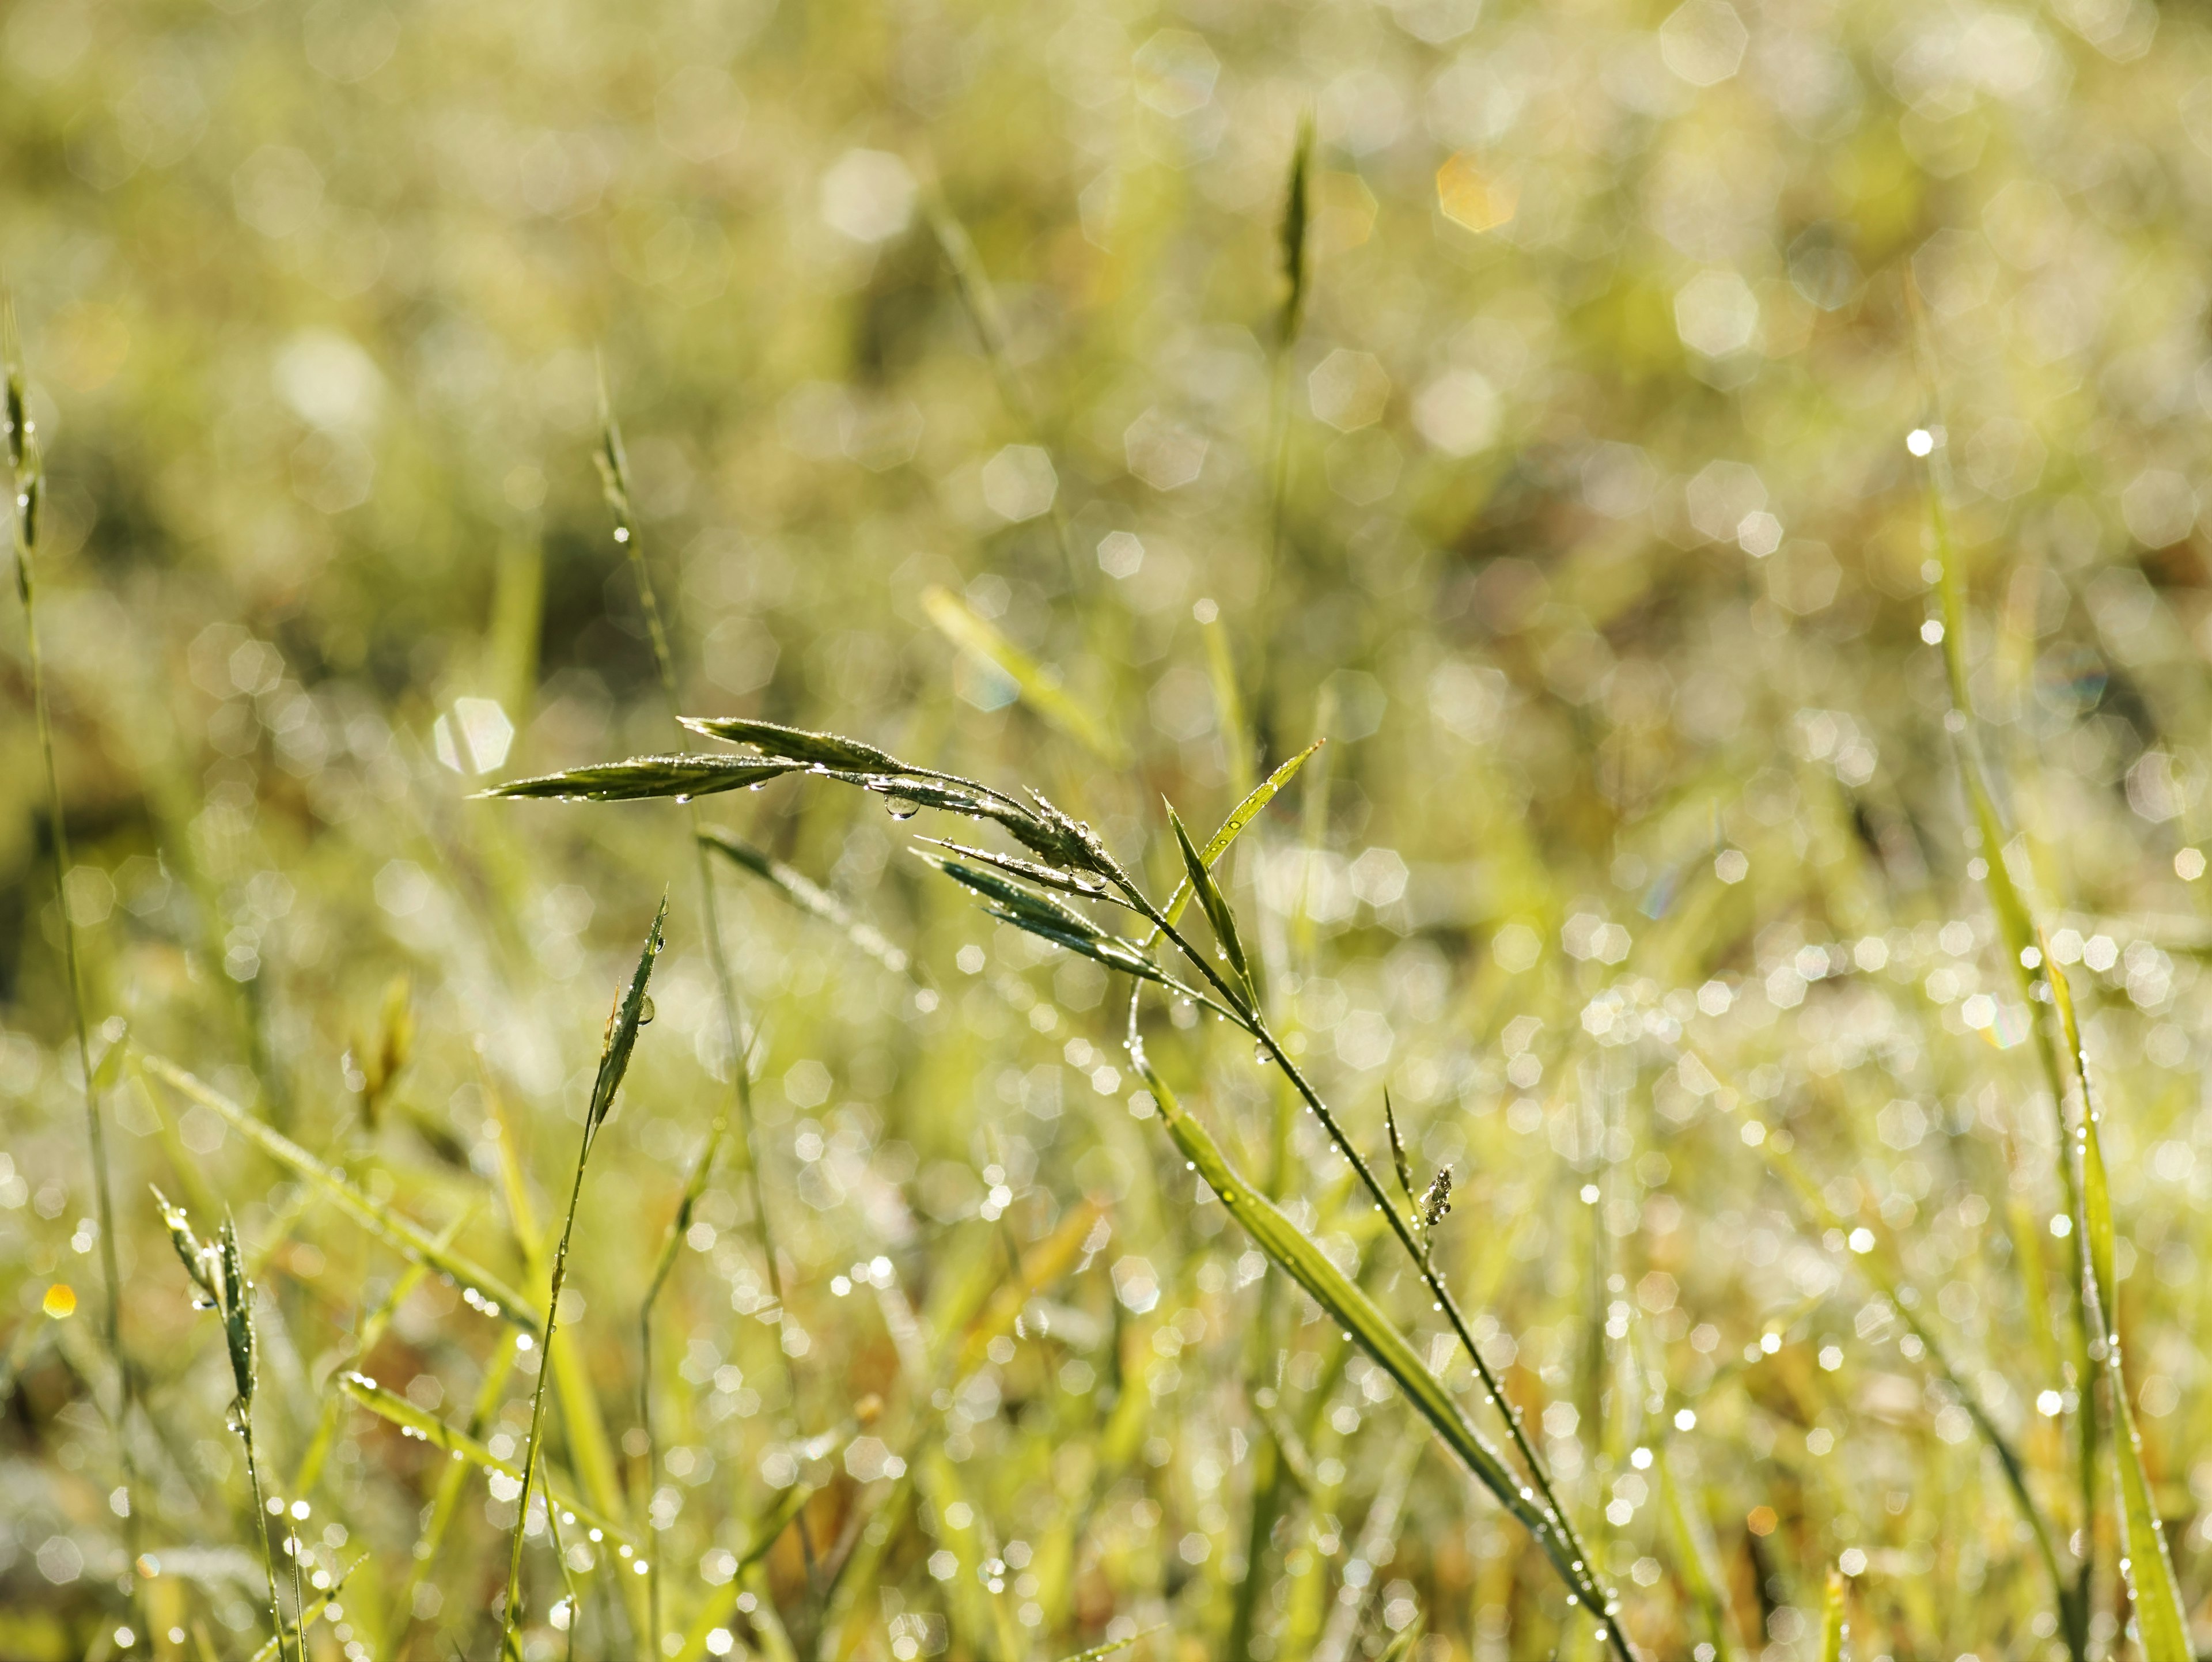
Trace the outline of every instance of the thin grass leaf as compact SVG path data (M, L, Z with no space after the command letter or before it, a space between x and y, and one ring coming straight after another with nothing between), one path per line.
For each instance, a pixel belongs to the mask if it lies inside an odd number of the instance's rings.
M1139 1630L1123 1638L1113 1640L1062 1659L1060 1662L1099 1662L1104 1658L1132 1647L1156 1634L1169 1630L1167 1623L1159 1623Z
M1832 1566L1827 1572L1820 1653L1821 1662L1844 1662L1845 1645L1848 1631L1845 1607L1845 1580L1839 1568Z
M1061 901L1024 888L989 870L981 869L917 849L916 856L985 898L988 914L1112 970L1161 986L1219 1010L1232 1020L1246 1020L1240 1013L1223 1008L1212 1000L1165 972L1136 944L1112 934Z
M1184 863L1186 878L1206 914L1218 947L1236 976L1236 984L1249 1006L1255 1001L1250 968L1231 908L1214 880L1204 857L1193 841L1171 805L1166 809L1169 821Z
M2091 1277L2085 1300L2096 1330L2113 1419L2113 1451L2120 1496L2121 1569L2132 1598L2145 1662L2191 1662L2186 1616L2143 1461L2139 1434L2123 1366L2117 1301L2116 1233L2099 1125L2100 1115L2070 993L2063 971L2052 964L2047 972L2059 1026L2078 1073L2081 1093L2081 1132L2075 1145L2081 1168L2081 1215L2075 1226L2086 1237Z
M842 900L795 868L725 831L712 829L699 832L700 843L765 881L797 908L842 931L854 946L894 973L905 973L909 966L908 955L871 925L855 916ZM1006 856L978 855L985 860L1003 861Z
M1399 1662L1409 1653L1413 1645L1421 1636L1425 1625L1425 1621L1417 1617L1395 1635L1376 1659L1376 1662Z
M338 1602L344 1586L356 1571L368 1560L368 1555L362 1554L338 1571L330 1587L306 1606L296 1625L301 1635ZM251 1655L248 1662L273 1662L280 1654L280 1635L265 1641Z
M1468 1470L1530 1533L1577 1602L1595 1615L1603 1609L1592 1585L1578 1566L1561 1529L1537 1506L1487 1440L1466 1419L1449 1390L1428 1368L1412 1342L1307 1235L1231 1166L1210 1134L1187 1114L1137 1045L1132 1061L1154 1097L1164 1125L1185 1156L1262 1251L1300 1284L1374 1362L1383 1368Z
M505 782L475 794L477 799L550 799L558 801L604 802L673 797L680 801L748 787L803 769L799 762L687 754L636 757L618 762L591 764L558 773Z
M1401 1188L1409 1203L1418 1204L1410 1163L1395 1114L1393 1104L1387 1087L1383 1092L1386 1126L1395 1172Z
M494 1455L486 1445L465 1430L455 1428L368 1376L355 1370L340 1374L336 1385L345 1397L400 1428L408 1436L482 1469L520 1483L522 1475L520 1464ZM549 1484L550 1501L587 1528L603 1531L615 1543L636 1548L641 1543L625 1525L600 1513L559 1486Z
M509 1322L525 1332L534 1332L543 1316L524 1294L353 1185L341 1172L324 1163L193 1075L159 1056L147 1055L139 1065L181 1096L211 1111L276 1160L319 1187L348 1215L405 1257L452 1278L463 1289L465 1300L486 1314Z
M1126 747L1087 706L1067 693L1057 673L1030 656L960 598L939 586L926 590L921 602L932 622L957 647L1004 673L1014 683L1020 697L1044 722L1078 741L1109 764L1121 765L1127 759Z
M1200 849L1201 860L1209 868L1220 859L1237 838L1285 788L1327 740L1322 738L1288 758L1241 801ZM1170 925L1178 921L1193 892L1187 878L1179 880L1163 911Z
M916 840L922 844L941 849L1013 878L1079 898L1107 901L1130 910L1136 910L1125 898L1088 874L1065 870L1042 863L940 838L923 837Z
M450 1464L434 1492L414 1550L410 1555L407 1580L390 1608L404 1614L394 1653L404 1653L407 1626L420 1618L413 1616L415 1589L431 1575L447 1533L459 1507L469 1470L465 1460ZM471 1437L478 1434L500 1406L518 1354L518 1334L509 1331L501 1334L486 1366L464 1431Z

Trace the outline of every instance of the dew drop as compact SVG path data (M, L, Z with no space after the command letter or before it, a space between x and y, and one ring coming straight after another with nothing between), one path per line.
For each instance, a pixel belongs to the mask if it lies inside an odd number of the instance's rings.
M910 798L894 795L887 798L885 805L887 813L895 819L903 821L914 818L919 811L920 804Z
M642 999L641 1003L638 1020L641 1026L651 1023L654 1019L656 1012L653 998L648 995Z

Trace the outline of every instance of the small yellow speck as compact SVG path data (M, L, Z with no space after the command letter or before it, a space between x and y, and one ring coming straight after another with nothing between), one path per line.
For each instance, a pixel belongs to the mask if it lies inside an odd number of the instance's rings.
M67 1283L57 1282L50 1285L44 1296L41 1306L46 1315L56 1320L64 1319L74 1314L77 1305L76 1295Z

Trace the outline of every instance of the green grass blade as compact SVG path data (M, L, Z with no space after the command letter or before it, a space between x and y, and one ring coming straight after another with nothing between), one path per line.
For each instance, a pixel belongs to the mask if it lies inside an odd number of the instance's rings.
M178 1094L211 1111L279 1163L319 1187L348 1215L408 1258L453 1278L483 1312L507 1321L526 1332L536 1332L543 1315L526 1295L355 1186L340 1170L329 1166L188 1072L157 1055L147 1055L140 1065Z
M1286 760L1242 800L1200 849L1200 859L1210 868L1327 740L1318 740ZM1164 915L1170 924L1178 921L1193 892L1187 878L1178 882L1164 910Z
M1251 996L1250 968L1231 908L1216 882L1207 863L1170 804L1167 809L1168 819L1183 861L1187 880L1205 910L1220 951L1236 975L1237 984L1249 1002Z
M673 797L680 800L742 788L800 770L803 764L792 761L682 754L643 756L617 762L591 764L558 773L505 782L476 794L479 799L550 799L557 801L603 802Z
M1525 1492L1498 1452L1463 1415L1445 1385L1430 1371L1408 1338L1297 1227L1231 1166L1210 1135L1186 1113L1139 1048L1132 1056L1158 1104L1164 1123L1182 1152L1262 1251L1291 1276L1392 1379L1464 1466L1534 1537L1574 1598L1596 1612L1592 1586L1574 1562L1563 1532Z
M842 931L856 948L896 974L908 970L908 956L871 925L855 916L842 900L792 867L728 832L712 828L698 834L702 844L766 882L795 907Z
M1044 722L1079 742L1107 763L1119 766L1127 759L1126 747L1091 709L1067 692L1056 673L1039 663L957 596L942 587L932 587L924 593L921 602L932 622L957 647L1003 673L1014 683L1020 697Z
M368 1558L364 1553L337 1573L331 1586L307 1605L295 1625L301 1635L337 1601L347 1581ZM282 1635L276 1635L264 1641L251 1655L248 1662L272 1662L279 1656Z
M2120 1490L2121 1568L2132 1597L2145 1662L2191 1662L2186 1617L2143 1460L2139 1434L2125 1379L2118 1328L2115 1231L2094 1093L2069 989L2063 971L2052 964L2047 972L2061 1031L2077 1068L2081 1090L2081 1134L2076 1144L2081 1168L2081 1215L2075 1223L2084 1236L2090 1269L2085 1300L2096 1330L2113 1418L2113 1457Z
M349 1399L400 1428L410 1437L484 1470L520 1482L523 1472L519 1464L494 1455L486 1445L467 1432L453 1427L358 1371L340 1375L337 1386ZM615 1543L637 1548L639 1542L625 1525L598 1512L580 1500L555 1485L550 1490L552 1502L587 1527L601 1530Z
M1832 1566L1827 1573L1820 1653L1821 1662L1844 1662L1847 1627L1845 1606L1845 1580L1839 1568Z

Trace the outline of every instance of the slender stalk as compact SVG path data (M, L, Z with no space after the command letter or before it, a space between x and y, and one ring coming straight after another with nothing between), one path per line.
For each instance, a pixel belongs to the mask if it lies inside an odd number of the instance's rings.
M753 1207L755 1230L781 1320L786 1305L779 1259L762 1178L750 1073L747 1026L720 926L710 866L697 805L686 801L696 871L701 893L708 949L723 1015L733 1080L732 1097ZM623 548L636 582L660 688L680 734L680 697L669 637L654 585L636 534L626 458L619 430L602 389L604 439L599 460L606 496L616 520L615 539ZM787 1354L782 1365L788 1375L792 1367Z
M2067 1081L2055 1034L2051 987L2042 980L2044 946L2027 900L2007 867L2008 826L1986 758L1971 691L1965 646L1967 594L1964 563L1950 529L1948 505L1952 492L1947 427L1934 349L1916 283L1907 281L1906 290L1932 414L1931 425L1915 436L1911 447L1924 460L1927 507L1939 563L1937 630L1951 706L1946 718L1979 849L1983 884L1998 922L2009 974L2028 1010L2038 1058L2051 1093L2061 1184L2071 1228L2069 1244L2077 1403L2075 1418L2081 1522L2076 1544L2077 1579L2069 1598L2062 1589L2059 1616L2069 1654L2085 1656L2094 1586L2097 1479L2101 1438L2096 1393L2102 1332L2087 1238L2080 1226L2085 1203L2075 1148L2086 1129L2069 1122Z
M261 1544L266 1587L280 1662L284 1655L285 1623L277 1591L273 1548L268 1526L268 1516L258 1471L252 1425L250 1403L243 1399L234 1405L238 1432L244 1447L258 1534ZM299 1636L295 1635L295 1650Z
M68 904L66 884L71 857L48 689L37 625L35 562L45 480L33 423L29 416L12 296L0 293L0 352L6 362L4 422L10 480L10 525L18 588L25 619L27 658L49 813L57 910L59 916L65 981L80 1067L103 1287L102 1336L117 1370L118 1397L112 1423L124 1481L123 1531L127 1558L137 1559L136 1470L128 1439L137 1383L120 1337L121 1290L115 1240L110 1163L89 1040L90 1027L76 930ZM137 1603L133 1576L131 1602Z
M547 1383L551 1376L551 1348L557 1324L557 1312L587 1158L595 1127L587 1124L581 1140L562 1229L553 1261L545 1318L539 1340L537 1376L522 1464L522 1476L502 1616L502 1655L520 1629L521 1561L536 1465L538 1457Z
M1547 1518L1584 1580L1581 1590L1623 1662L1632 1662L1633 1652L1618 1621L1618 1599L1597 1578L1596 1566L1559 1500L1547 1470L1526 1433L1522 1417L1483 1355L1465 1317L1409 1221L1392 1202L1368 1162L1261 1015L1245 1006L1209 959L1125 877L1117 882L1136 905L1240 1014L1235 1018L1256 1041L1315 1115L1384 1216L1469 1357L1491 1403L1497 1408L1540 1500Z
M668 903L664 895L627 989L619 996L611 1018L584 1122L568 1202L552 1264L527 1435L521 1466L521 1482L502 1618L502 1655L512 1650L520 1627L521 1561L536 1465L540 1448L546 1387L553 1370L552 1342L557 1329L558 1309L585 1172L595 1137L613 1106L646 1015L647 989L653 966L662 947Z
M639 1315L641 1367L638 1418L647 1442L646 1525L648 1561L647 1602L653 1646L660 1644L660 1531L652 1505L653 1476L659 1469L659 1452L652 1393L653 1373L653 1324L656 1306L676 1263L695 1205L703 1189L726 1132L726 1120L718 1113L688 1176L683 1196L668 1227L659 1256Z

